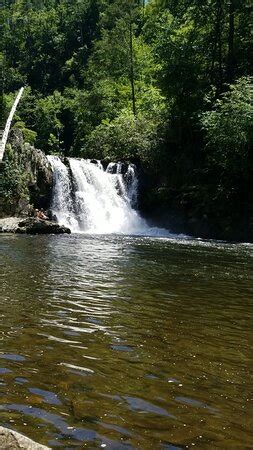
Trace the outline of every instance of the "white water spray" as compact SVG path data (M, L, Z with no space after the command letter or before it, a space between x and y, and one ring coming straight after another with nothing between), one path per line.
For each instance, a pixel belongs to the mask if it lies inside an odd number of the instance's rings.
M52 196L52 203L51 207L53 216L57 219L57 222L68 227L73 231L78 231L79 227L75 215L74 207L72 199L72 191L71 182L68 169L63 163L59 157L55 156L48 155L47 157L53 169L53 174L54 180Z
M105 171L101 162L73 158L69 158L67 166L57 156L48 156L54 172L54 182L52 204L52 212L59 223L70 227L73 232L84 232L94 234L121 233L119 234L161 234L162 230L159 233L153 232L160 229L150 229L145 221L134 208L137 204L138 188L138 181L135 166L131 164L127 166L120 163L110 163Z

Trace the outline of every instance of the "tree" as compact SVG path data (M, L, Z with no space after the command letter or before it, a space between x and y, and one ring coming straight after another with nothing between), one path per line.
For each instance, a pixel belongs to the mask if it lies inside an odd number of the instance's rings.
M252 43L250 20L251 0L141 0L5 0L0 16L1 22L0 58L2 69L2 95L0 99L1 113L7 110L12 95L22 85L29 84L16 116L16 125L23 129L27 139L34 140L37 132L35 145L46 152L62 152L66 155L98 157L124 158L137 157L145 168L154 194L146 196L161 202L167 209L172 191L178 193L172 197L177 209L186 204L199 216L206 214L215 220L225 212L226 198L235 199L231 193L236 193L239 205L248 186L249 175L252 165L250 153L251 129L246 121L250 108L248 100L249 77L252 73L250 54Z
M251 166L249 160L253 142L253 79L250 77L243 77L234 84L230 85L228 90L215 104L213 109L202 114L202 122L203 128L206 134L206 141L207 149L211 151L210 155L213 162L224 169L234 173L239 171L244 172L249 170Z

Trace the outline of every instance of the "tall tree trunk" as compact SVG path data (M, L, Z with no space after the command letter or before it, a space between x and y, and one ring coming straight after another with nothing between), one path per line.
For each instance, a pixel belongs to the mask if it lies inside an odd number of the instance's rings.
M234 25L235 5L235 0L230 0L229 7L229 24L228 45L228 49L227 70L227 79L228 83L232 83L234 80L235 65L234 50L234 31L235 27Z
M212 43L211 59L211 63L209 71L210 81L212 85L214 81L214 73L215 65L217 54L217 22L215 17L215 23L213 36Z
M5 79L5 62L4 60L5 56L4 53L2 59L0 59L0 130L4 123L4 97Z
M216 27L217 31L218 53L218 74L217 93L219 94L222 92L223 88L223 80L222 59L222 39L221 32L222 12L222 0L217 0L217 29Z
M132 105L133 113L136 117L136 103L135 92L134 73L134 69L133 50L133 35L132 18L130 14L130 21L129 25L130 33L130 79L132 95Z

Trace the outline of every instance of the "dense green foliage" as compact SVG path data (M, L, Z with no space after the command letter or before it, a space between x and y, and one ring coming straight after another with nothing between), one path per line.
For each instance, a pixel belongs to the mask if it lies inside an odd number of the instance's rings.
M245 78L241 78L236 84L230 86L230 90L223 95L221 99L217 100L212 111L209 111L202 114L202 121L205 132L206 130L207 147L213 150L212 157L223 169L235 171L245 171L250 164L249 158L250 154L250 144L252 141L252 134L253 130L252 123L253 112L252 91L249 79Z
M3 116L8 109L8 100L21 85L28 85L16 119L25 131L27 140L34 141L37 146L47 152L59 152L78 156L117 159L132 159L141 162L148 179L141 201L142 208L149 212L159 205L164 209L173 208L184 213L189 221L195 218L213 223L218 232L237 226L243 216L248 220L252 214L251 198L252 156L252 83L250 62L251 40L251 8L249 0L151 0L147 2L139 0L5 0L1 13L0 59L2 70L0 107Z
M27 181L28 176L27 171L25 165L24 158L21 157L22 155L15 153L10 145L7 145L6 151L7 155L7 160L4 166L1 176L0 190L1 194L1 205L4 210L8 213L12 213L16 211L19 203L20 202L29 200L29 193L27 185Z

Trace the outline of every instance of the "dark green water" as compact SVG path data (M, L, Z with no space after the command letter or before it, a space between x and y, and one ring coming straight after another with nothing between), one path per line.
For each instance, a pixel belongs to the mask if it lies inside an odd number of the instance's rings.
M252 449L252 415L249 410L252 391L252 355L251 350L253 297L252 268L252 246L246 244L236 245L195 241L175 241L152 238L67 236L33 237L0 236L1 277L0 308L0 422L44 444L65 449L85 448L132 449L176 449L196 447L202 449Z

